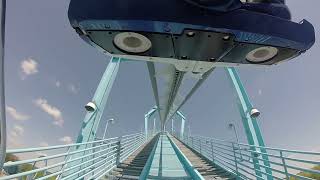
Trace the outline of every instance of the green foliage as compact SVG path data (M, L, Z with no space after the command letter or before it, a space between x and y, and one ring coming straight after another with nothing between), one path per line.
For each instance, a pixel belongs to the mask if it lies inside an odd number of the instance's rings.
M13 167L12 171L15 171L10 173L10 174L14 174L23 172L30 171L33 169L33 165L31 164L22 164L17 167ZM11 161L13 162L21 160L15 155L11 154L6 154L5 162L6 160L6 162ZM36 178L39 178L44 176L44 172L42 171L41 171L36 174ZM46 178L49 180L55 180L56 178L56 176L54 176L50 178ZM28 178L25 176L21 178L23 179L21 180L25 180ZM47 175L51 173L47 172ZM37 169L37 167L34 168Z
M314 179L319 180L320 180L320 174L317 174L305 172L301 172L297 174L297 175L305 177ZM311 169L314 170L320 171L320 165L316 166ZM290 180L297 180L300 178L292 177L291 176Z
M7 154L6 155L5 162L11 161L14 162L19 160L19 158L15 155L9 153Z

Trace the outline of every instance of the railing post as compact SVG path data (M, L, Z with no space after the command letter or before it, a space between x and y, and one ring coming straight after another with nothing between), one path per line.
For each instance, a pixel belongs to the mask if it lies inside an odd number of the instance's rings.
M188 134L187 139L187 145L191 144L189 142L189 138L190 138Z
M284 151L280 150L280 156L282 160L283 165L286 176L286 179L289 180L288 169L287 169L285 160L283 156L283 152Z
M146 140L147 140L149 136L148 131L148 122L152 115L157 111L157 107L155 105L155 107L150 110L150 111L145 114L145 122L144 125L145 123L144 129L145 127L145 134Z
M191 137L191 144L192 150L194 148L193 145L193 137Z
M214 157L214 154L213 143L211 139L211 146L212 160L213 164L215 159Z
M200 150L200 154L202 154L202 142L200 138L199 137L199 142Z
M238 168L237 156L236 155L234 143L232 143L233 152L234 156L235 165L237 177L238 180L240 176Z
M121 152L121 141L122 137L119 137L117 143L116 159L116 165L118 166L120 164Z

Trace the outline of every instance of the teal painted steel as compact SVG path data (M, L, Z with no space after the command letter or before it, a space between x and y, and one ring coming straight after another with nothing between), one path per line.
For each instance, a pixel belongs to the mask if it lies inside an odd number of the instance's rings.
M310 168L319 165L320 165L320 161L316 161L316 159L320 159L320 152L311 152L291 150L256 146L235 142L226 141L199 136L190 137L185 135L184 138L180 139L182 142L203 156L212 161L212 163L228 171L236 176L240 179L265 179L268 175L275 179L286 179L287 177L291 177L299 179L310 179L297 174L300 171L316 175L320 175L320 170L313 170ZM253 159L252 154L256 154L255 159L262 162L265 161L262 156L264 155L270 157L270 166L260 165L263 168L270 170L271 173L260 170L258 171L266 177L262 177L256 174L257 169L254 167L258 164ZM265 153L264 153L256 149L265 148ZM177 134L174 136L179 139L179 135ZM293 157L304 157L302 158L291 158Z
M103 75L101 80L98 86L92 101L98 107L95 111L87 113L83 123L82 126L80 133L77 139L77 143L88 142L94 140L95 137L100 123L101 117L103 113L107 103L107 101L117 74L118 72L121 60L118 58L112 58L109 63L104 74Z
M177 113L181 118L181 126L180 133L180 137L183 137L184 135L185 126L185 122L186 118L181 111L177 111Z
M151 82L151 84L153 91L154 96L157 108L158 107L160 107L160 104L159 95L157 81L156 75L155 66L153 62L146 62L147 64L148 69L149 73L149 77ZM162 119L160 111L158 111L160 120Z
M25 177L46 172L46 175L37 179L44 180L49 178L58 176L58 179L77 179L81 178L90 179L99 179L116 167L116 163L118 148L118 139L121 139L121 147L120 162L122 162L146 142L144 133L138 133L125 136L106 139L83 143L79 143L67 145L9 150L6 152L23 157L30 157L29 159L19 160L15 162L5 162L4 167L5 170L14 167L20 167L27 164L33 164L37 162L48 162L44 165L25 172L16 172L8 176L0 177L0 180L6 180ZM265 147L266 153L257 150L253 151L252 148L259 149L263 147L246 144L215 139L198 136L190 137L186 135L180 140L195 151L200 153L200 144L201 146L201 154L215 164L234 174L238 174L239 179L264 179L255 174L256 170L254 166L256 162L252 160L252 154L257 154L256 159L263 162L262 154L270 157L270 167L262 166L271 170L273 174L269 174L264 171L259 171L263 174L272 176L275 179L284 179L292 177L300 179L312 179L304 177L296 173L305 172L320 176L320 171L310 168L314 166L320 165L320 153L294 150ZM170 145L170 142L162 143L164 149L163 154L169 154L176 153ZM172 160L174 156L170 156L169 158L165 158L161 161L168 164L163 164L163 168L170 167L174 163ZM77 146L85 146L85 149L74 151L69 151ZM78 154L82 154L86 152L84 156L79 157L75 159L66 158ZM47 154L44 156L33 158L30 154ZM72 162L78 162L83 159L82 163L76 164ZM152 161L160 158L155 156ZM174 135L179 139L179 134ZM78 168L80 171L73 171ZM65 166L68 164L74 166ZM155 164L159 164L158 160Z
M102 115L107 104L107 101L118 72L121 60L118 58L112 58L109 63L107 67L97 88L93 98L91 102L96 106L96 110L94 107L92 111L88 111L84 119L82 124L81 129L76 142L79 143L88 142L92 141L96 138L96 134L101 120ZM82 154L77 154L73 156L67 158L74 159L83 156L87 153L91 152L85 152ZM87 144L86 146L78 146L71 150L75 151L87 148ZM73 166L76 164L80 164L83 160L82 158L80 161L73 162L74 164L70 165L65 166ZM79 169L75 169L73 173L79 171Z
M5 34L5 28L6 0L2 0L2 1L0 5L0 14L1 18L0 27L0 170L2 169L4 161L5 161L6 143L6 128L5 99L5 91L4 64L4 54Z
M191 179L191 178L187 170L179 159L172 146L166 134L167 133L161 133L159 139L151 165L150 171L149 171L147 179Z
M261 132L256 118L251 117L250 113L253 108L253 107L247 94L245 89L235 68L225 68L234 88L236 91L237 95L237 99L238 105L242 120L242 122L248 142L250 145L254 145L250 148L254 151L259 151L263 153L265 153L265 149L263 148L265 145L262 134ZM260 177L265 177L261 171L263 171L270 175L266 175L268 180L272 180L271 171L268 167L270 167L269 159L267 155L262 155L263 161L258 161L254 154L252 154L252 157L255 162L256 175ZM257 149L254 146L263 147Z
M209 160L214 164L222 168L238 177L238 179L266 179L268 175L275 179L285 179L289 177L300 179L313 179L311 178L304 177L298 172L303 172L313 174L314 176L320 176L320 171L318 170L311 169L312 167L320 165L320 152L311 152L265 147L256 146L235 142L227 141L199 136L190 137L185 135L184 138L180 139L183 143ZM258 171L266 177L262 177L256 174L257 169L255 167L258 163L252 159L252 154L255 154L256 160L263 162L263 155L270 157L270 166L260 165L262 167L271 171L270 173L260 170ZM265 154L257 149L265 148ZM179 139L179 134L175 134L175 137Z
M187 170L189 175L190 175L193 180L204 180L204 179L200 173L196 170L188 159L177 146L172 140L168 135L168 137L170 142L174 150L180 161Z
M150 111L145 114L145 123L144 121L145 126L144 124L145 129L145 133L146 139L149 135L148 134L148 124L150 119L154 114L157 110L158 109L156 105L155 107L150 110Z
M154 159L155 152L157 148L157 145L159 141L159 133L156 138L157 138L157 140L152 150L146 163L139 178L139 180L143 180L147 179L148 174L149 174L153 159Z
M126 159L142 145L147 141L143 133L138 133L119 137L112 138L82 143L66 145L47 147L33 148L12 150L8 150L7 153L9 153L25 157L30 157L30 153L35 154L45 154L47 155L14 162L8 162L4 164L4 169L7 169L11 167L20 167L23 165L28 165L42 162L46 162L43 166L35 167L34 169L24 172L17 172L8 176L0 177L0 180L6 180L10 179L32 177L37 174L47 173L42 177L37 178L43 180L52 177L57 177L57 179L79 179L83 178L88 179L99 179L112 170L116 165L117 157L120 157L120 162ZM83 146L87 148L75 151L69 151L78 146ZM74 159L67 159L69 157L85 153L85 155ZM121 151L119 147L119 140L120 138ZM81 162L78 164L73 162Z

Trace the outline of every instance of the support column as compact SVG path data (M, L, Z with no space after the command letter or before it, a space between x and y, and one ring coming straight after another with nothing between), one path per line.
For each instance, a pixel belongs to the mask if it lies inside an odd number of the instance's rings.
M149 112L148 111L145 115L145 135L147 139L148 137L148 122L151 116L157 111L157 107L152 108Z
M96 91L92 100L90 103L90 109L87 108L87 113L84 119L77 139L77 143L84 143L94 141L100 123L101 117L104 111L106 104L117 74L119 69L120 63L121 62L120 58L112 58L109 63L96 90ZM70 159L74 159L79 158L91 152L87 151L85 152L76 154L71 156ZM65 165L68 167L71 167L82 162L86 161L88 159L81 159ZM77 151L82 150L88 148L93 145L79 145L72 150ZM83 167L78 167L80 168L76 168L70 172L66 172L64 175L75 173ZM86 165L90 165L89 163Z
M250 113L253 108L246 91L235 68L226 68L227 73L237 94L237 98L239 110L241 115L243 126L244 127L247 138L249 144L254 146L265 147L265 145L261 131L257 122L257 118L251 117ZM267 168L262 168L261 165L263 165L270 168L270 164L269 159L267 155L261 155L258 157L262 157L263 161L259 161L257 158L257 154L253 153L252 152L252 156L253 162L255 163L255 167L254 165L256 175L262 177L262 179L265 175L264 174L260 172L264 169L264 172L268 173L267 179L269 180L273 179L271 175L272 175L272 171L271 170ZM251 151L257 151L262 153L266 153L266 152L265 148L259 148L251 147Z
M156 118L154 118L153 121L153 134L155 134L156 130Z
M184 136L185 122L186 118L179 110L177 113L181 118L181 126L180 133L180 137L182 140Z
M93 102L97 108L90 112L88 111L84 119L81 130L77 139L77 143L82 143L86 142L93 141L96 136L97 131L100 123L101 117L105 108L114 82L119 69L120 63L120 58L112 58L109 63L103 76L100 82L92 100L92 104Z
M174 134L174 119L172 117L171 122L171 133Z

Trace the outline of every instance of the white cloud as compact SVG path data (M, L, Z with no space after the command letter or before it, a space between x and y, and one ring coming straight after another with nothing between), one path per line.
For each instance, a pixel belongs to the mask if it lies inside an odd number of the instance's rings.
M61 138L58 140L66 144L71 144L72 142L72 138L69 136L65 136Z
M8 138L8 148L12 149L21 148L23 147L23 143L20 142L17 138L10 135Z
M32 75L38 73L38 63L33 59L29 58L24 60L21 62L21 69L23 74L27 76L30 75Z
M71 93L76 94L78 93L80 89L74 85L73 84L69 84L68 87L68 89Z
M42 98L40 98L34 101L34 102L36 106L37 106L42 110L52 117L53 117L54 121L55 120L53 124L62 127L64 123L64 119L63 119L61 111L56 107L52 106L53 105L48 104L47 100Z
M6 110L9 115L14 119L20 121L24 121L30 119L30 116L27 115L19 112L13 107L9 106L6 106Z
M24 132L25 131L23 127L18 125L14 125L14 127L9 131L8 136L8 147L12 149L13 148L22 148L23 144L22 142L21 144L20 137L23 136Z
M17 125L16 124L10 132L10 135L14 137L22 136L24 132L24 128L21 126Z
M56 81L55 86L59 88L61 86L61 82L60 81Z

